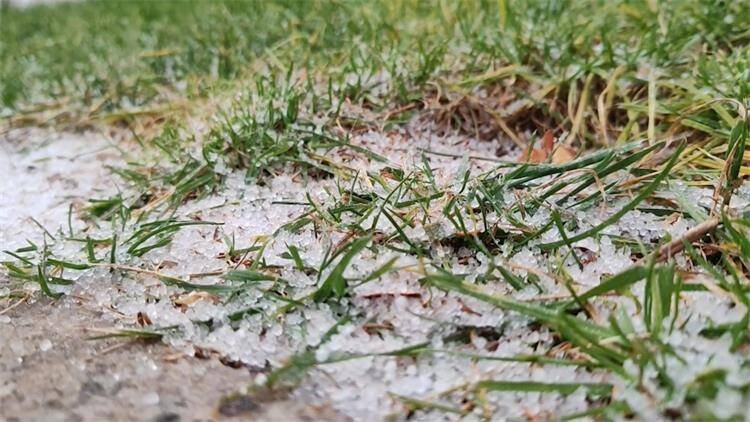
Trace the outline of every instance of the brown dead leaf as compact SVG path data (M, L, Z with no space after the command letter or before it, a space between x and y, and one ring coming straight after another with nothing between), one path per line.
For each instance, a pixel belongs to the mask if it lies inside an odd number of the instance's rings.
M559 164L566 163L572 160L576 157L576 152L570 147L563 145L559 146L554 152L552 156L552 162L555 164Z
M530 152L526 158L526 162L537 164L545 162L550 156L554 148L554 138L552 130L547 130L542 137L541 148L535 148ZM553 158L554 161L554 155Z
M192 305L201 300L208 300L214 303L219 303L220 299L216 296L210 294L206 292L200 292L194 291L189 293L178 296L173 299L173 303L178 306L183 307L187 307Z
M542 138L542 147L543 151L547 153L548 156L552 151L554 147L554 142L553 131L551 130L547 130L544 134Z
M399 181L399 178L391 172L391 170L387 168L385 168L380 170L380 176L384 178L390 179L395 181Z
M547 157L548 156L546 152L541 149L536 148L531 151L526 161L528 161L526 162L537 164L546 161Z
M138 312L137 315L137 320L138 324L142 327L149 325L152 325L152 322L148 315L142 312Z

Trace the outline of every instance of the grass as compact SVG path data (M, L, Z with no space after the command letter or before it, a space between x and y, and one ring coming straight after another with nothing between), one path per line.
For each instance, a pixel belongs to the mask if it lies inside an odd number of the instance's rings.
M7 273L23 283L36 283L50 298L60 295L49 286L67 283L62 271L84 271L97 265L154 278L179 289L217 294L229 301L252 288L277 305L274 309L247 308L232 313L232 321L259 314L273 318L317 302L339 307L357 286L403 270L418 274L425 289L438 289L482 301L547 327L571 352L560 361L605 370L661 404L653 405L666 416L670 399L683 400L685 416L716 418L710 404L721 389L734 388L747 397L748 386L729 386L725 374L707 373L682 387L663 362L684 352L671 347L666 337L680 331L685 298L695 291L719 293L747 311L737 323L703 327L704 338L730 337L732 352L745 357L749 341L750 216L729 206L734 194L750 177L748 136L750 83L750 9L741 2L697 1L516 1L418 2L406 1L276 2L144 2L89 2L17 9L4 6L0 74L3 123L8 127L27 125L75 126L110 125L125 127L142 147L142 156L113 171L129 188L116 197L91 199L87 211L90 222L114 227L111 239L76 239L85 245L79 262L60 258L39 245L8 252ZM292 244L284 256L293 268L316 277L315 291L297 292L264 261L266 240L243 249L228 241L228 263L254 257L248 269L227 268L218 284L206 285L114 262L118 246L137 264L140 256L168 244L177 230L210 222L177 220L172 216L185 204L222 190L227 169L244 173L247 184L264 184L283 173L301 175L302 180L333 179L337 187L323 204L308 194L301 203L307 210L272 236L308 230L345 233L345 241L331 246L320 263L305 262ZM466 170L451 184L437 183L430 158L447 154L424 150L421 166L407 168L357 144L352 137L369 130L387 133L411 121L432 124L437 131L488 140L506 139L522 158L515 162L477 156L493 166L487 171ZM597 403L585 415L631 415L636 411L613 395L611 384L487 380L464 388L472 405L481 405L487 392L503 391L569 394L582 387ZM587 289L564 269L569 257L580 269L585 265L575 242L604 236L631 247L633 265ZM644 243L628 233L616 233L624 216L635 210L660 217L681 216L700 228L686 237ZM312 346L269 374L269 387L289 376L296 380L319 365L367 356L359 353L318 362ZM363 277L346 277L347 269L366 251L386 251L418 260L418 267L400 267L395 258ZM455 274L449 261L433 253L437 245L465 250L490 262L483 274ZM394 395L408 409L467 414L445 394L436 400ZM671 194L670 182L714 188L714 203L708 208ZM544 252L548 265L535 271L513 265L512 257L525 247ZM417 239L411 232L445 221L452 227L451 235ZM568 297L545 299L544 278L568 288ZM594 225L576 216L616 205L617 209ZM420 356L436 353L422 346L381 356ZM538 290L538 304L513 297L529 288ZM357 160L378 165L379 171L360 171L351 162ZM340 324L358 320L357 309L344 309ZM75 241L72 231L49 236L49 241ZM125 330L127 336L162 336L161 332ZM710 282L692 282L698 271L709 276ZM195 120L209 126L205 133L195 133ZM639 310L634 316L625 312L624 300ZM546 151L546 132L558 140ZM572 151L570 159L556 159L558 151ZM498 294L489 287L508 286L508 294ZM649 372L657 372L656 383L643 381ZM547 222L534 222L534 215L550 215ZM336 333L339 323L320 342L325 343ZM637 373L623 369L627 362L634 363ZM542 160L531 160L536 150L544 152ZM553 359L541 353L535 363Z

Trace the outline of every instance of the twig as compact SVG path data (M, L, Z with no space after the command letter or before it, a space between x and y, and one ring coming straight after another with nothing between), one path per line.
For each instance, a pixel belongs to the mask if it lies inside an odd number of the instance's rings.
M27 294L15 303L0 311L0 315L2 315L8 312L17 307L21 304L25 302L29 299L31 295Z
M712 217L694 227L686 232L681 236L660 247L657 253L657 260L662 261L673 256L683 250L685 242L692 243L696 241L706 234L714 230L720 223L720 219L717 217Z

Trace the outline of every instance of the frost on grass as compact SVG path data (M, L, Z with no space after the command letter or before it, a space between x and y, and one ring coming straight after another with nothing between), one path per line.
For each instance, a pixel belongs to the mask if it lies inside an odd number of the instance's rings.
M4 183L2 245L28 261L17 263L22 271L3 283L3 297L41 288L35 277L43 277L51 293L86 298L106 312L92 325L157 336L185 356L216 354L255 373L251 388L287 387L298 402L330 405L342 414L360 420L412 413L418 420L445 417L553 417L609 407L611 412L625 406L638 417L657 418L690 402L695 416L748 417L746 403L750 372L746 351L738 350L730 330L705 330L741 322L748 309L727 293L717 295L716 281L701 268L684 268L697 288L683 291L660 311L669 316L645 321L643 307L632 300L646 295L643 281L606 292L565 317L568 325L514 310L522 306L561 305L636 265L644 250L666 236L679 237L696 224L687 214L658 213L641 203L596 234L567 245L566 240L600 226L632 201L630 195L615 195L602 202L558 213L577 198L564 198L565 188L546 197L545 206L535 206L531 195L556 183L553 174L495 197L497 204L478 215L481 197L466 198L466 205L450 211L451 200L478 186L475 177L497 180L513 170L519 151L498 158L499 142L436 134L434 127L418 121L388 132L369 131L354 136L350 143L386 158L378 162L355 150L337 149L327 159L352 170L355 176L310 178L290 165L263 178L263 183L248 182L245 173L216 165L224 183L215 192L185 203L157 219L166 236L150 236L134 249L134 242L143 236L144 221L91 218L91 198L127 197L101 165L118 165L119 157L94 138L51 139L39 145L15 145L5 160L14 169ZM712 190L671 182L657 186L661 198L692 205L698 215L711 206ZM606 328L606 321L616 321L630 344L608 349L621 339L568 334L578 342L562 341L559 331L576 329L575 321L587 320ZM741 187L731 206L740 209L748 203L748 187ZM52 269L36 275L34 263L54 259ZM623 170L607 175L604 185L629 178ZM644 346L654 360L622 351ZM594 184L579 191L582 199L601 192ZM658 343L641 341L647 332L661 332ZM713 396L696 394L696 388L715 388ZM158 404L159 395L148 393L141 400ZM478 239L492 227L497 239ZM191 222L172 231L169 222ZM512 306L495 303L492 298L512 300ZM564 242L561 248L544 249L554 242Z

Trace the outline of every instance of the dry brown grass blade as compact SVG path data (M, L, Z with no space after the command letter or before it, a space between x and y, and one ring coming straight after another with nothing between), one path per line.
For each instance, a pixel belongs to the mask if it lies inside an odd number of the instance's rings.
M666 260L681 252L684 248L685 243L692 243L698 240L705 235L713 231L720 223L720 219L717 217L711 217L686 232L681 236L676 238L659 248L657 254L657 258L660 262Z

